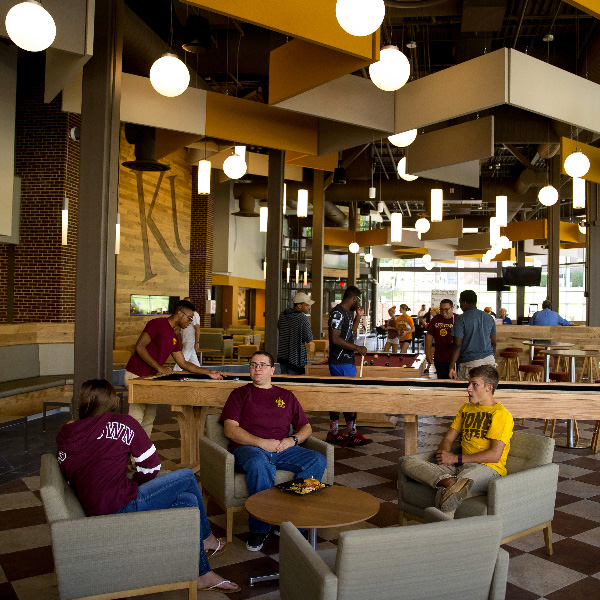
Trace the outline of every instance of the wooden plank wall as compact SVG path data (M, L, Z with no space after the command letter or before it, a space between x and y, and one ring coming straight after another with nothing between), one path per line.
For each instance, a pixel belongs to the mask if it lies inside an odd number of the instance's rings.
M120 170L119 199L119 210L121 217L121 246L116 265L115 316L115 333L114 348L132 350L138 337L147 321L154 317L130 317L130 294L187 296L189 289L189 261L192 176L185 149L181 149L161 159L161 163L170 165L171 169L163 173L149 172L138 173L122 166ZM127 143L122 129L121 142L121 163L134 159L134 147ZM150 214L151 203L156 194L155 206ZM141 207L146 208L145 226ZM144 184L139 190L139 176Z
M73 343L74 339L74 323L46 323L30 323L0 324L0 346L8 346L26 344L61 343Z

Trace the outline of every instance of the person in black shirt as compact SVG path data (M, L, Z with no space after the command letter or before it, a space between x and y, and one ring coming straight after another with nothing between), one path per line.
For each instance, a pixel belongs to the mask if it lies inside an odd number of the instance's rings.
M315 303L307 294L300 292L293 297L293 308L287 308L280 315L277 323L279 334L277 360L280 364L281 374L305 375L305 366L308 362L305 343L311 342L313 338L309 321L306 315L310 313L311 305Z
M364 356L367 351L366 345L360 346L354 343L360 319L365 312L361 305L361 291L356 286L350 286L346 289L341 303L335 306L330 312L328 325L330 346L329 351L329 370L331 376L356 376L355 351ZM373 441L365 438L356 430L356 412L344 412L348 430L348 437L339 431L339 412L330 412L330 429L325 441L338 444L345 444L349 446L363 446ZM353 320L350 312L357 312Z

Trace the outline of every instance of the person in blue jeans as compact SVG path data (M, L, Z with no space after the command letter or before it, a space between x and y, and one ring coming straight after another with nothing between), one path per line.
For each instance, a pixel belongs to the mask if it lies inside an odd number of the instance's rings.
M79 419L65 424L57 435L57 457L62 472L81 503L87 515L102 515L190 507L200 510L200 544L198 590L216 590L226 594L240 591L240 586L212 572L206 552L212 557L222 553L227 544L212 533L196 478L191 470L183 469L159 476L160 460L156 448L140 424L131 416L116 413L119 403L114 388L107 380L87 380L82 386L78 403ZM132 457L135 464L135 471L132 478L127 477L128 466Z
M235 456L235 469L245 473L249 495L274 487L276 470L286 470L294 472L298 478L322 479L327 463L324 455L298 446L311 435L312 429L298 400L289 390L272 385L271 379L275 370L273 357L269 352L260 351L251 356L250 371L252 382L232 391L219 418L224 425L224 434L230 439L229 450ZM246 546L249 551L260 551L271 530L271 525L249 516L250 533ZM295 433L290 436L290 425Z

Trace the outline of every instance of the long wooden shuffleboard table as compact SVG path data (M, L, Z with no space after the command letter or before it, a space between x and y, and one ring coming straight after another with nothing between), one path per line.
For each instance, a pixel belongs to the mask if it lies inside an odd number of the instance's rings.
M305 411L346 411L403 415L405 431L405 455L417 453L418 415L441 415L454 416L462 404L467 401L466 382L453 380L369 379L277 375L272 378L272 384L287 388L295 394ZM222 408L232 390L249 382L249 376L235 374L223 380L212 380L206 376L181 372L174 375L133 379L129 383L129 403L140 403L170 405L180 427L182 464L198 463L198 438L203 435L205 416L210 408ZM510 411L515 419L528 418L600 420L600 388L596 385L572 383L501 382L495 394L496 399Z

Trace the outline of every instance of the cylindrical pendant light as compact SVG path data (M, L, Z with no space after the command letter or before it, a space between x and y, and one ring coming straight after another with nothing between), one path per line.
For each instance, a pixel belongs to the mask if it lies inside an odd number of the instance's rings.
M298 284L300 279L300 277L299 272L300 274L299 267L299 263L297 263L296 268L295 274L296 284Z
M431 189L431 222L441 222L443 219L443 190L440 188Z
M267 269L267 263L266 258L263 262L263 279L267 280L266 279Z
M190 76L188 68L175 54L170 53L166 53L154 62L150 70L150 81L153 88L160 94L167 97L174 97L183 93L189 87Z
M496 197L496 220L497 224L503 227L507 227L507 196L500 195Z
M259 216L259 231L262 233L266 233L268 229L268 206L261 206Z
M286 271L286 283L290 284L290 266L289 259L287 264Z
M117 212L116 219L115 243L115 253L116 255L120 254L120 213Z
M585 197L586 193L585 186L585 180L581 178L577 177L573 177L572 181L573 185L573 209L581 209L585 208Z
M211 162L205 159L198 162L198 194L210 194L211 172Z
M308 284L308 271L306 266L304 273L304 278L303 282L304 286L307 286Z
M61 229L62 237L62 245L65 246L67 245L68 235L68 198L64 198L62 208L62 225Z
M397 167L399 176L406 181L413 181L419 178L416 176L406 173L406 157L403 157L399 162Z
M490 217L489 235L490 237L490 245L498 244L501 236L500 231L500 226L498 225L495 217Z
M402 225L403 217L402 213L391 213L391 242L393 243L402 241Z
M545 206L551 206L555 204L558 200L558 192L556 188L551 185L547 185L539 190L538 196L539 202Z
M56 35L56 26L53 18L41 4L34 0L27 0L12 7L6 15L5 26L9 37L19 48L33 52L43 51L53 43Z
M369 198L372 199L376 198L376 188L372 186L372 187L369 188Z
M382 24L385 14L385 7L384 0L337 0L336 5L336 15L339 25L349 34L355 36L366 36L371 34L377 30Z
M379 213L383 213L384 211L384 202L380 201L377 204L377 210Z
M564 166L565 172L572 177L582 177L590 170L590 161L588 157L580 151L576 151L571 154L565 159Z
M286 214L287 202L286 203L287 195L287 185L288 184L284 183L283 190L283 212L284 216Z
M298 189L297 216L300 217L308 217L308 191L305 189Z

